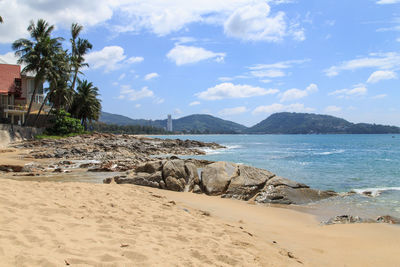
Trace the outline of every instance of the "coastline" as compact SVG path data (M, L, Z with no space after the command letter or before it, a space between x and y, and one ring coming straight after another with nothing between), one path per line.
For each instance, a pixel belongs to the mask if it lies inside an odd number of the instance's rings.
M41 266L46 265L83 264L97 265L107 263L114 266L122 266L134 262L139 265L152 266L166 264L230 266L234 265L269 266L336 266L340 265L363 266L396 266L400 259L397 253L399 249L400 227L384 224L371 224L321 225L315 216L301 211L296 207L281 207L266 205L252 205L244 201L130 185L108 185L71 182L67 183L16 181L1 179L0 209L4 215L0 221L0 261L10 266L18 265ZM13 152L0 152L0 161L10 164L25 164L32 161L50 163L50 159L37 159L20 157L21 153L28 155L29 149L12 148Z

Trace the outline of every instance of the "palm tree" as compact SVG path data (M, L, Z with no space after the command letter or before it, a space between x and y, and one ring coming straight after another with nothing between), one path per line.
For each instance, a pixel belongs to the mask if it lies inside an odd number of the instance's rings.
M72 38L70 40L72 49L71 56L71 67L73 67L73 78L71 86L72 90L74 91L77 78L80 68L85 67L83 66L88 66L88 64L83 62L85 61L84 56L91 48L92 50L92 45L88 40L79 38L78 37L83 28L83 26L76 23L73 23L71 27L71 36Z
M87 131L87 121L98 120L101 110L101 100L97 98L99 96L98 92L98 88L93 86L92 82L88 82L86 79L82 81L78 79L77 93L74 97L72 108L74 116L80 119L82 124Z
M35 125L45 104L51 99L54 105L54 99L61 99L60 94L63 94L64 92L69 90L68 86L69 74L69 67L68 56L66 51L61 50L57 54L53 55L52 59L53 63L51 68L48 71L47 76L47 80L49 83L49 87L45 89L47 91L47 95L42 104L35 119L34 123ZM66 106L72 98L72 94L70 94L70 97L61 101L57 101L56 108L58 104Z
M34 72L36 75L34 81L34 87L28 109L27 114L27 118L24 123L24 127L27 123L28 119L39 85L43 83L48 77L49 72L52 68L54 64L53 57L62 50L61 44L62 38L51 38L51 34L54 29L54 25L49 25L45 20L39 19L36 24L32 20L27 28L33 41L24 38L16 40L12 45L12 49L16 50L15 55L19 57L18 64L26 64L26 67L24 67L23 72Z

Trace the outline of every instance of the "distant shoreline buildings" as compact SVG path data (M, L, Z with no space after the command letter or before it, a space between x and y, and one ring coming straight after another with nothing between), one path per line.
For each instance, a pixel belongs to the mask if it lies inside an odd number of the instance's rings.
M172 122L172 118L170 114L168 114L167 125L167 131L172 132L173 130Z

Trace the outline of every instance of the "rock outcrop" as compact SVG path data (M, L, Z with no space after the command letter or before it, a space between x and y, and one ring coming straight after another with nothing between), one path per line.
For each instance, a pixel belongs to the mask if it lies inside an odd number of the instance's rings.
M198 193L204 193L208 195L220 196L226 198L233 198L246 201L252 199L258 203L295 204L302 204L319 200L338 195L334 192L330 191L313 190L306 185L285 178L279 177L269 171L249 166L236 164L229 162L211 162L197 161L192 159L186 160L175 158L165 160L151 161L138 166L126 176L118 176L114 178L115 182L121 184L127 183L183 192L182 191ZM106 179L104 183L110 183L112 179ZM201 175L198 174L201 169Z
M267 203L290 204L302 204L316 201L334 196L337 196L337 193L332 191L325 191L312 189L308 186L279 176L275 176L266 183L264 188L260 191L255 200L256 202L261 203Z

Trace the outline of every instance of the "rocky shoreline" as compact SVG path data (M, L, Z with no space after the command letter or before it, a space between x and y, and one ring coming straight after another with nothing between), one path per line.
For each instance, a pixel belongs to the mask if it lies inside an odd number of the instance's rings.
M0 165L0 172L12 172L14 176L40 176L52 172L63 173L78 169L91 172L119 172L115 177L105 179L103 183L132 184L181 192L190 192L236 199L261 204L304 204L332 197L339 197L337 192L313 189L306 185L276 175L266 170L244 165L227 162L215 162L204 160L178 158L179 155L205 155L204 148L211 149L221 149L225 147L215 143L207 143L190 140L148 138L143 136L103 134L96 133L88 135L84 135L60 139L30 140L14 144L10 147L31 150L24 158L55 160L47 163L39 162L23 166L15 165ZM348 215L340 215L326 222L326 224L366 222L372 222L369 220L364 220ZM382 218L375 220L379 222L398 223L399 219L381 215Z

